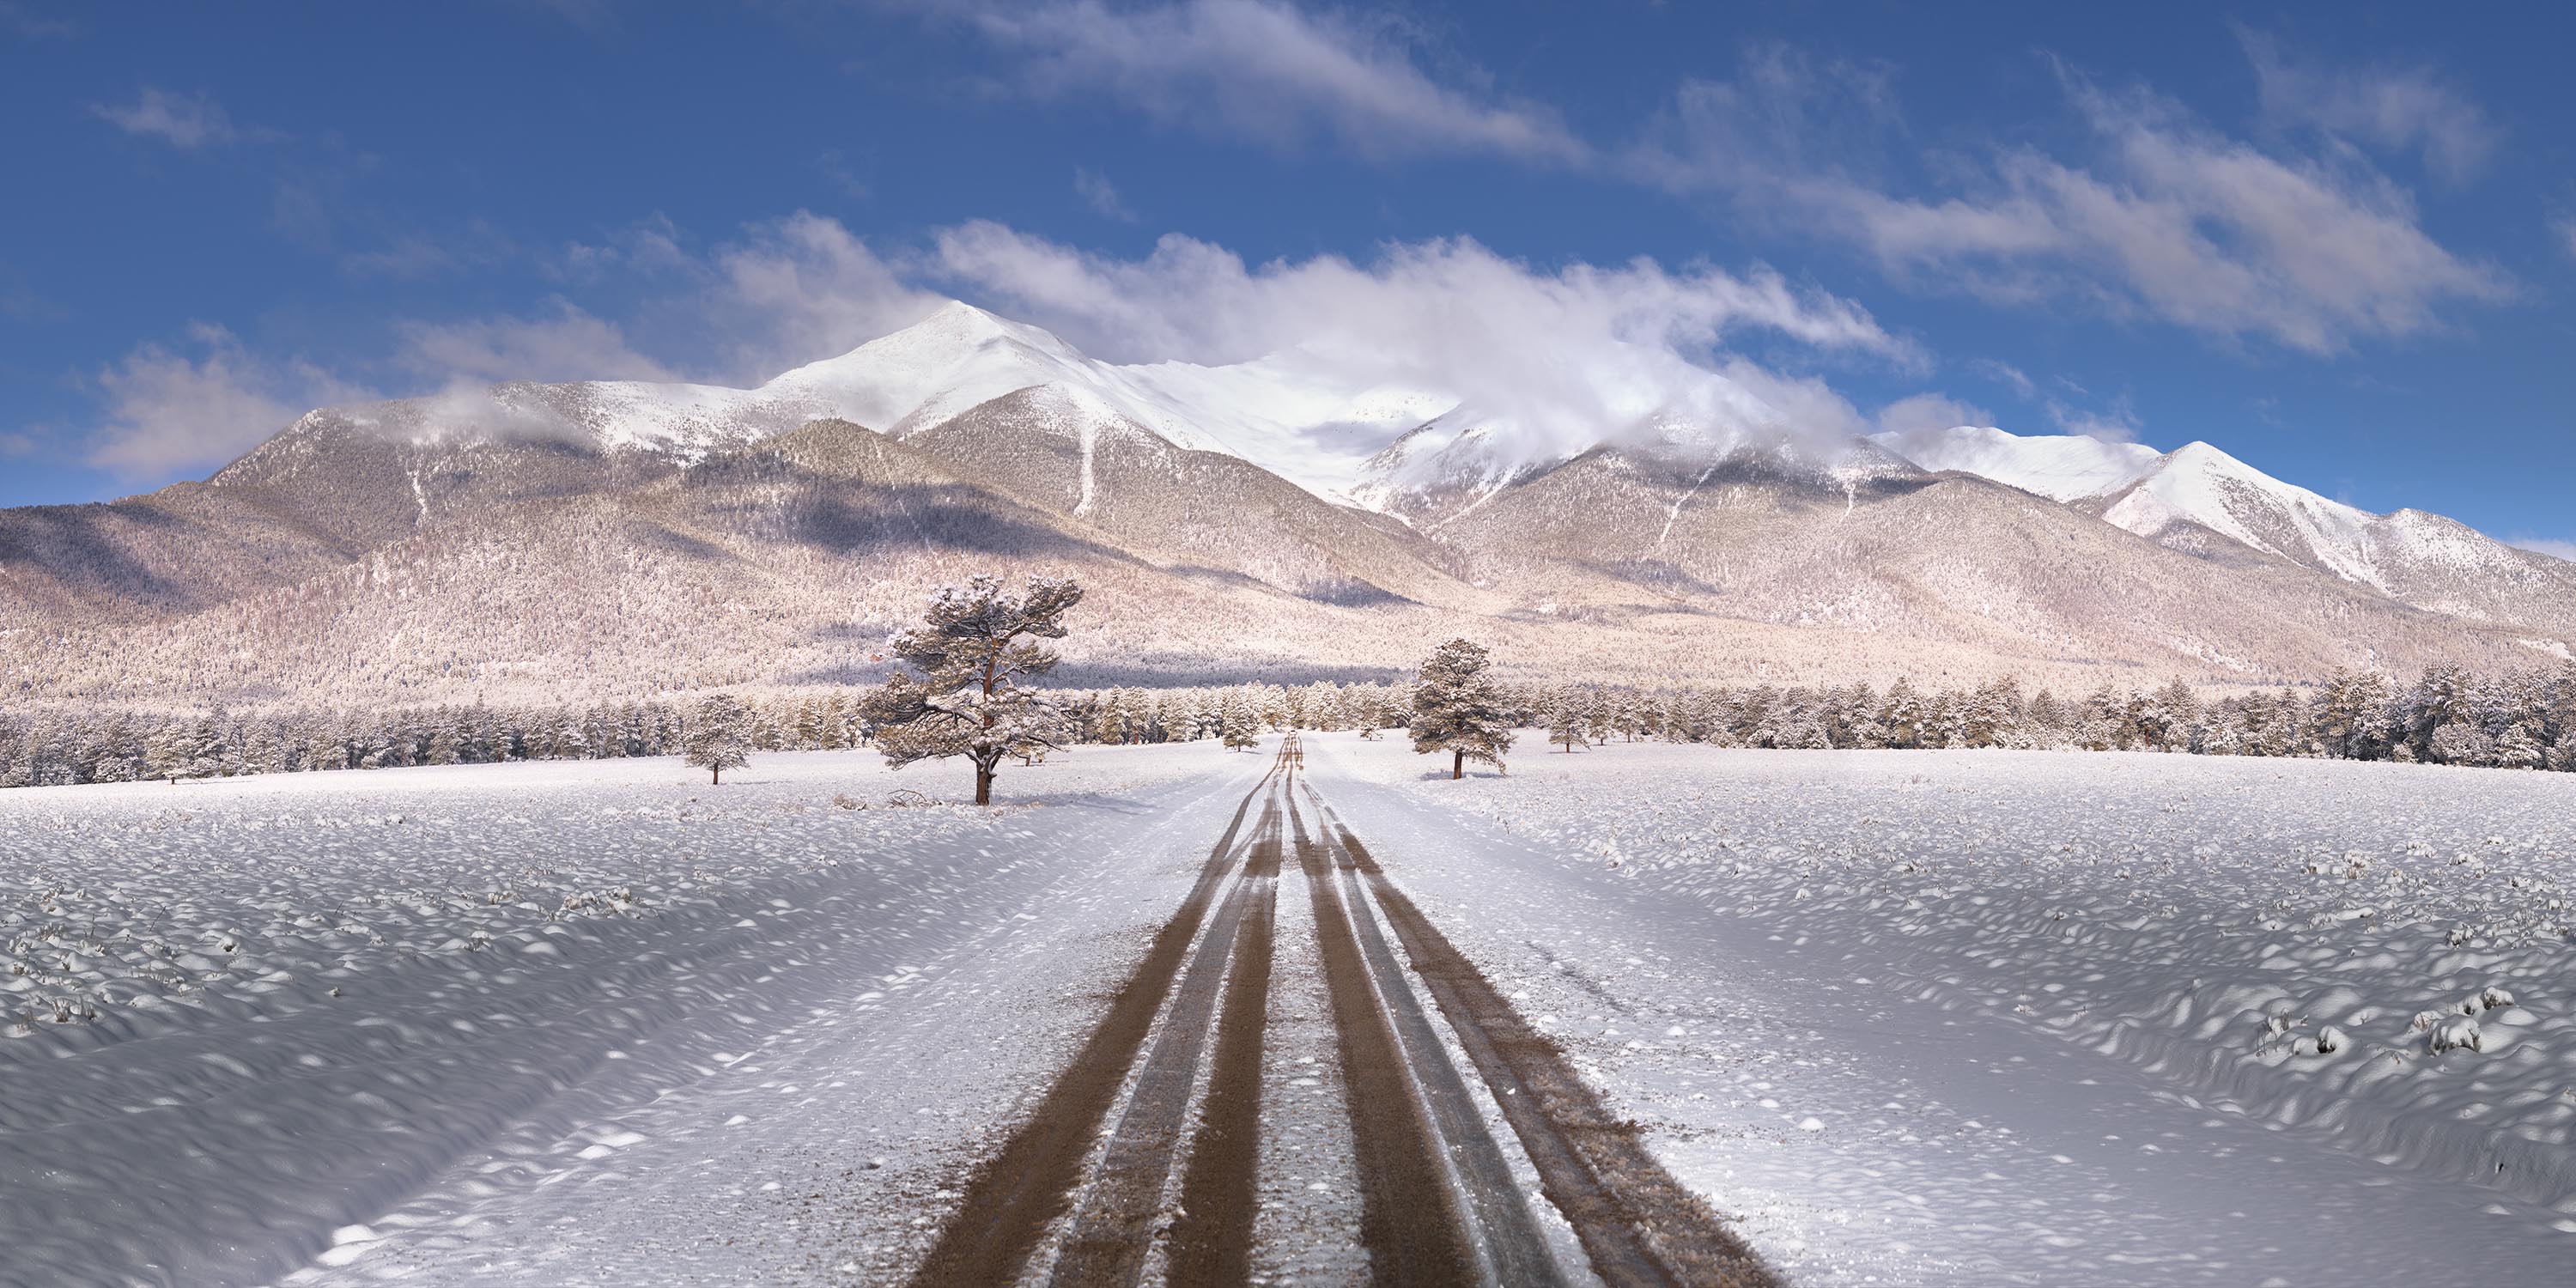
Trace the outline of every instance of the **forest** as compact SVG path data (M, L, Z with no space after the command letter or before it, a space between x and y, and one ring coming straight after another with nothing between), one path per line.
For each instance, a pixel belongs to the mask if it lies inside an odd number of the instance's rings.
M2491 676L2434 666L2408 682L2371 672L2342 673L2318 684L2202 698L2185 684L2061 695L2003 680L1957 691L1920 688L1902 679L1886 687L1687 686L1654 690L1578 685L1504 685L1517 724L1547 730L1542 755L1641 740L1792 750L2010 748L2386 760L2514 769L2576 771L2576 663ZM409 708L321 707L240 713L214 708L180 714L117 710L0 710L0 787L164 780L270 773L679 754L686 738L691 702L673 697L551 706L478 703ZM1061 745L1212 741L1239 748L1267 730L1401 730L1411 718L1412 691L1404 685L1323 683L1045 690ZM877 744L860 688L742 694L747 743L756 752L871 748Z

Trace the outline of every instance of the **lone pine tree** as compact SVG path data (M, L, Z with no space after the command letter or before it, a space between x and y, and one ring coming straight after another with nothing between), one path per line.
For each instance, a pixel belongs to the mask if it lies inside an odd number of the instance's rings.
M1258 743L1258 718L1248 700L1238 693L1230 697L1223 706L1219 730L1222 746L1227 750L1250 750Z
M1569 754L1579 746L1587 748L1592 744L1586 737L1584 717L1576 710L1576 702L1568 700L1557 707L1550 717L1549 742L1560 746Z
M1070 579L1032 577L1022 595L1007 594L998 578L980 574L964 586L945 587L934 595L923 625L890 641L891 653L920 674L898 668L866 701L864 709L889 764L899 768L918 760L964 755L976 766L976 804L990 805L992 781L1003 757L1059 748L1063 722L1056 704L1040 691L1022 686L1018 681L1049 673L1058 656L1035 641L1065 637L1064 615L1082 599L1083 589Z
M1508 699L1491 673L1488 650L1463 639L1454 639L1437 647L1421 666L1414 694L1410 732L1417 754L1448 750L1453 756L1452 778L1463 778L1463 764L1471 758L1500 768L1513 739Z
M684 742L686 764L711 770L711 785L720 785L722 771L747 766L749 747L748 713L742 701L730 694L718 693L703 697L691 713Z

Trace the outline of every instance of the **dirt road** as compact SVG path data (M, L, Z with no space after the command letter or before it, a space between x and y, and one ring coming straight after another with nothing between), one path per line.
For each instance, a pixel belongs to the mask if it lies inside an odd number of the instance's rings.
M1038 1104L979 1165L912 1282L920 1288L1042 1283L1062 1288L1139 1284L1238 1285L1298 1267L1300 1283L1322 1277L1385 1285L1771 1285L1776 1279L1707 1206L1674 1181L1577 1076L1557 1045L1529 1025L1405 894L1303 773L1303 749L1292 734L1212 846L1193 887L1109 1002L1105 1014ZM1320 992L1328 1025L1295 1025L1296 1000ZM1303 888L1301 915L1282 919L1282 884Z

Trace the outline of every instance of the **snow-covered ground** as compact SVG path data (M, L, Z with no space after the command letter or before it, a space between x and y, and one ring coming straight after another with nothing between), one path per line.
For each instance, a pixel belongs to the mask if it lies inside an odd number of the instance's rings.
M1925 1282L2339 1284L2560 1282L2576 1245L2576 1007L2569 888L2576 876L2576 781L2563 776L2354 763L2100 754L1727 751L1647 744L1515 757L1512 776L1445 782L1401 746L1319 737L1310 754L1329 795L1455 940L1571 1043L1597 1079L1651 1126L1670 1166L1747 1218L1750 1236L1799 1283ZM2433 1052L2433 1034L2475 1032L2477 1048Z
M954 795L963 771L931 765L891 775L869 754L766 755L718 789L667 759L415 770L0 792L0 1283L880 1283L898 1280L954 1203L958 1180L1063 1067L1270 759L1201 745L1086 749L999 780L1005 810L888 806L902 787ZM1514 757L1512 775L1448 782L1400 741L1309 736L1312 784L1458 946L1557 1034L1678 1175L1713 1196L1795 1283L2559 1283L2576 1245L2576 1050L2567 887L2576 883L2576 777L2430 767L2109 754L1757 752L1642 744ZM1283 1053L1315 1043L1318 1002L1295 897L1284 899L1273 1039ZM1333 1123L1289 1113L1270 1128L1329 1156ZM1319 1153L1298 1142L1271 1169L1308 1168ZM1278 1099L1319 1093L1282 1065Z
M903 787L955 796L963 770L928 766L890 775L872 754L762 755L718 789L672 760L528 764L0 792L0 1284L263 1284L311 1262L294 1282L347 1283L418 1273L422 1281L562 1284L880 1282L931 1233L913 1219L988 1137L990 1111L1043 1084L1097 1015L1097 1000L1178 900L1258 766L1202 743L1004 768L1001 811L885 806Z

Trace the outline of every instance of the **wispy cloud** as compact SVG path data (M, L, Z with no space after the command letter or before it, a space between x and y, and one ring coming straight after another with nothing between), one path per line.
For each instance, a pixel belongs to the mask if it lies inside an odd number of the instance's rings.
M497 383L518 380L629 379L664 381L680 378L670 368L633 350L622 329L558 297L545 314L535 317L509 317L445 323L406 322L397 327L403 343L398 359L408 369L444 382Z
M369 248L341 250L337 257L340 270L355 277L415 280L469 268L495 266L520 257L520 247L486 220L474 219L457 228L435 231L398 229L384 226L381 219L367 214L354 221L370 226L361 230L383 239Z
M1551 106L1500 94L1398 22L1263 0L1185 0L1126 9L1090 0L1043 0L1028 5L929 4L1014 60L995 92L1113 102L1175 126L1281 148L1319 140L1371 161L1427 154L1496 156L1616 177L1724 205L1730 219L1852 246L1902 286L1967 294L2006 306L2073 307L2319 354L2441 328L2446 306L2508 300L2516 287L2498 267L2456 254L2425 232L2411 196L2346 141L2421 153L2436 174L2464 178L2493 151L2498 132L2483 111L2427 69L2332 69L2290 57L2268 36L2242 33L2276 135L2267 146L2230 135L2147 88L2111 89L2052 59L2067 115L2082 131L2073 147L2000 146L1916 165L1891 64L1823 58L1779 43L1750 47L1730 80L1689 79L1630 143L1606 145L1579 137Z
M866 201L872 199L872 189L846 155L837 149L826 149L815 157L814 166L843 196L855 201Z
M1936 393L1912 395L1882 407L1873 418L1876 431L1898 435L1900 441L1915 436L1935 434L1960 426L1991 426L1996 423L1993 415L1982 408Z
M2019 398L2028 399L2037 394L2036 384L2023 370L2009 363L1990 358L1976 358L1965 364L1971 372L2012 390Z
M1102 217L1125 223L1138 223L1139 216L1125 203L1121 195L1104 173L1078 166L1074 173L1074 190L1087 206Z
M93 377L105 413L84 454L88 463L127 478L166 477L170 472L224 463L278 432L301 413L316 406L366 400L375 395L298 357L268 358L250 352L230 331L212 324L193 323L182 347L144 344Z
M41 13L33 6L14 0L0 0L0 34L31 42L38 40L65 39L78 35L81 29L73 21L53 13Z
M2377 64L2337 67L2293 56L2276 37L2240 26L2238 35L2256 74L2263 112L2277 126L2313 128L2389 151L2419 153L2427 169L2448 183L2463 183L2481 171L2501 141L2502 131L2481 107L2430 67Z
M2086 408L2073 405L2053 397L2046 399L2044 405L2051 422L2063 433L2093 437L2107 442L2133 442L2142 426L2134 407L2126 396L2121 396L2109 408Z
M90 105L92 114L135 136L154 138L182 150L220 147L266 135L266 131L246 131L234 124L221 105L205 94L183 95L147 85L131 102Z
M2310 353L2336 353L2358 338L2409 335L2437 328L2444 303L2508 299L2515 288L2498 268L2457 257L2422 231L2410 195L2383 175L2349 159L2277 155L2217 132L2171 101L2144 89L2109 90L2058 64L2063 92L2093 147L2071 160L2025 146L1954 159L1949 195L1912 195L1871 170L1888 134L1901 128L1884 70L1827 62L1777 48L1754 51L1737 82L1688 84L1654 139L1629 157L1633 171L1674 191L1725 197L1739 216L1849 243L1871 256L1893 280L2016 304L2069 300L2121 316L2146 316L2228 338L2258 337Z
M1222 245L1169 234L1141 259L1090 253L998 224L975 222L940 232L927 270L968 297L1055 331L1095 355L1123 361L1172 359L1225 364L1277 352L1350 386L1423 389L1466 400L1501 433L1533 451L1571 450L1654 423L1710 431L1836 437L1866 429L1869 421L1817 376L1753 361L1743 351L1755 344L1912 370L1920 355L1853 301L1796 285L1765 269L1733 274L1701 263L1672 269L1649 260L1539 268L1462 238L1389 245L1368 262L1328 255L1251 265Z
M1468 395L1515 432L1579 445L1663 418L1718 429L1823 435L1863 432L1872 422L1794 357L1919 370L1921 354L1855 303L1759 268L1733 273L1700 263L1668 268L1652 260L1536 267L1463 239L1389 245L1365 263L1330 255L1253 264L1217 243L1166 235L1141 259L1098 255L992 222L953 225L919 245L881 253L833 219L802 213L752 226L705 250L661 218L565 253L556 278L566 289L631 303L605 313L564 294L534 313L397 323L374 380L342 379L299 357L263 358L220 327L194 326L183 345L144 344L94 380L104 410L87 455L93 463L136 477L228 461L315 406L392 394L438 395L467 411L487 404L463 395L508 380L627 378L749 385L911 324L954 294L1052 329L1100 358L1226 363L1281 351L1338 381Z
M1194 0L1118 8L1093 0L1045 0L1021 7L932 5L931 12L964 19L967 28L1017 63L996 89L1051 99L1106 97L1170 126L1290 147L1320 139L1377 161L1430 153L1469 152L1549 162L1581 161L1591 152L1550 108L1497 95L1472 71L1437 79L1419 62L1411 32L1393 18L1355 13L1323 13L1265 0Z
M1551 272L1502 256L1467 238L1392 244L1370 265L1331 255L1252 266L1221 245L1169 233L1141 260L1098 255L985 220L942 230L935 239L935 271L984 293L1000 309L1061 331L1092 349L1126 360L1178 358L1204 362L1235 362L1335 334L1420 335L1447 346L1471 346L1484 308L1512 322L1567 323L1571 332L1683 352L1706 351L1738 332L1760 328L1817 348L1846 348L1912 362L1912 344L1887 332L1857 302L1796 285L1767 268L1736 275L1701 263L1674 271L1644 257L1611 266L1575 263Z
M2507 544L2560 559L2576 562L2576 540L2549 538L2524 535L2507 539Z

